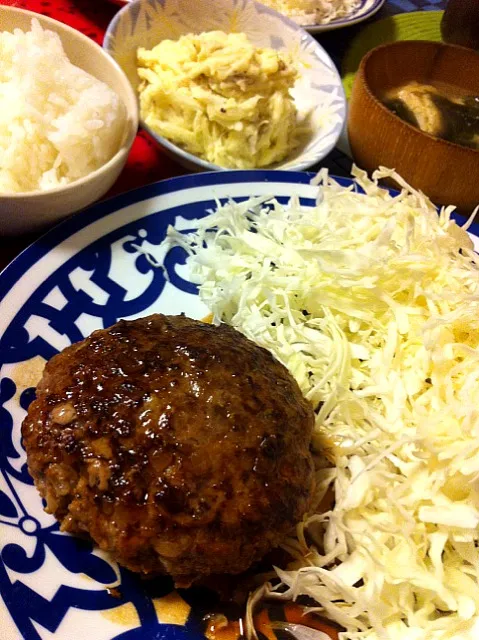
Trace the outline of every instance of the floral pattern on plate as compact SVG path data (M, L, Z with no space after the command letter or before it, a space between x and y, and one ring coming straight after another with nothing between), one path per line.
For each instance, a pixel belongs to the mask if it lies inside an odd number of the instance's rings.
M308 140L287 159L272 168L298 170L307 168L318 162L330 152L338 140L346 118L346 104L341 79L335 66L328 54L313 37L288 18L253 0L165 0L138 0L124 7L113 19L105 35L104 47L123 68L135 88L139 81L136 69L136 52L139 47L151 48L164 38L176 39L185 34L216 30L244 32L255 45L291 51L299 62L301 77L293 91L300 118L310 114L312 126L312 133ZM166 150L175 153L180 162L189 168L200 166L209 169L220 169L217 166L196 158L159 135L148 131Z

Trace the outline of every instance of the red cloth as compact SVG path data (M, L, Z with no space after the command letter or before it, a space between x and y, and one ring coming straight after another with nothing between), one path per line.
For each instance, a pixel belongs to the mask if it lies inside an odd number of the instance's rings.
M101 45L107 26L120 7L116 4L107 0L0 0L0 4L18 7L34 11L53 18L77 29ZM116 183L106 197L165 178L185 173L185 169L166 155L146 132L140 130L134 143L124 170Z

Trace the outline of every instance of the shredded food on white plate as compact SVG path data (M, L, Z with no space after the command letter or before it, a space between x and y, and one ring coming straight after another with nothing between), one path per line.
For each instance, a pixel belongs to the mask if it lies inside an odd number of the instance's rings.
M274 354L288 368L317 411L313 444L317 453L327 451L331 465L318 455L316 508L284 545L294 561L285 569L276 568L279 584L267 584L250 599L247 618L251 629L253 605L264 595L289 601L306 594L317 604L309 609L342 625L341 640L465 640L479 637L479 261L467 232L451 219L452 206L438 212L426 197L408 187L396 173L383 169L371 179L355 169L357 187L344 188L320 171L317 206L303 206L296 196L286 205L264 198L218 205L216 210L200 221L198 231L185 235L170 227L166 243L185 247L192 274L200 286L200 296L216 316ZM399 196L377 186L378 177L392 174L403 187ZM334 498L325 512L323 499L333 488Z
M347 17L353 14L360 5L360 0L261 0L262 4L270 7L293 18L299 23L305 25L328 24L332 21Z

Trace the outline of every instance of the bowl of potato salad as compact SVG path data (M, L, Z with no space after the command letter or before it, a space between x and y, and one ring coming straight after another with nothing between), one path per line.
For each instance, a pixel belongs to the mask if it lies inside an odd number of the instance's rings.
M222 0L198 0L194 3L183 0L133 0L115 16L106 33L104 47L124 70L138 96L141 123L165 150L188 169L205 170L275 168L299 170L313 166L330 152L340 135L345 119L345 99L338 72L325 50L298 25L279 13L254 1Z

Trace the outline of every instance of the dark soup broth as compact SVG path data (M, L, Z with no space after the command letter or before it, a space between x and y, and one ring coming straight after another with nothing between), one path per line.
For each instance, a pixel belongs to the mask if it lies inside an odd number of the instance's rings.
M381 98L386 107L403 120L429 134L457 144L479 150L479 95L470 94L453 84L433 81L427 84L411 81L385 93Z

